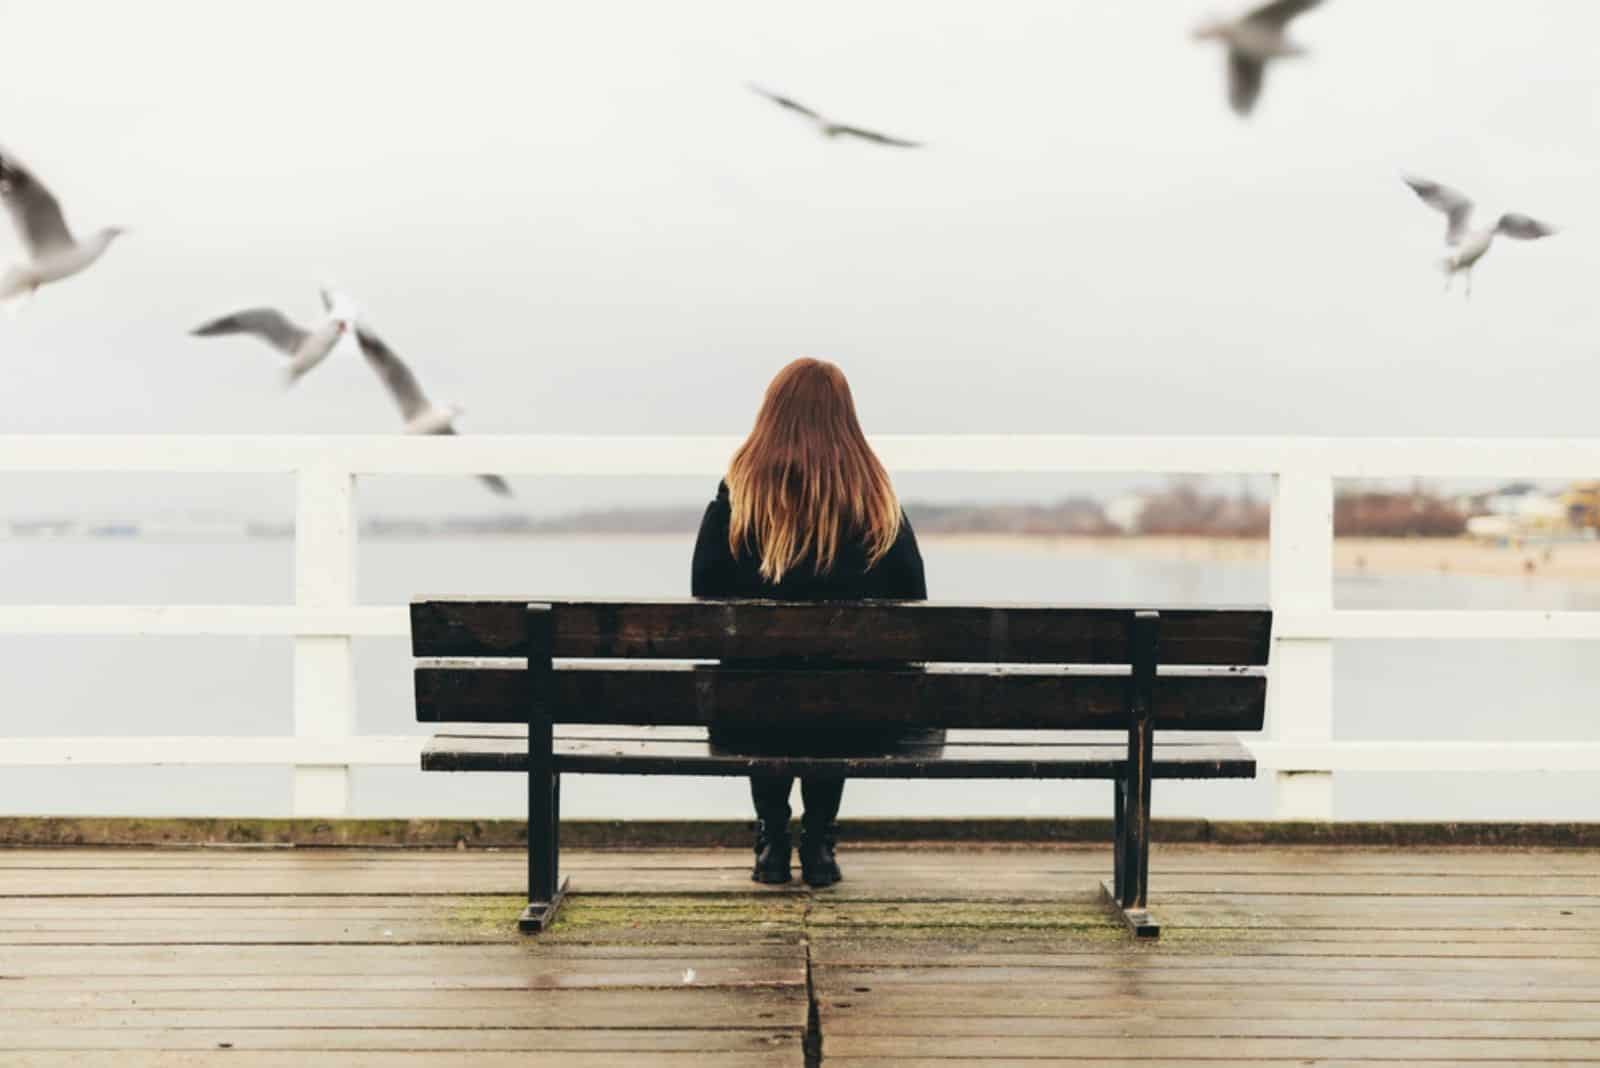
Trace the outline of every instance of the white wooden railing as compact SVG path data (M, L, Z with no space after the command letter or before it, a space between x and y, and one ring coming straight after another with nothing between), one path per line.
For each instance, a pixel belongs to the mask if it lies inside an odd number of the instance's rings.
M0 765L294 765L294 814L333 817L348 812L350 766L416 764L421 743L417 737L355 735L352 638L407 635L406 607L356 604L354 486L359 474L445 475L493 470L512 475L687 475L716 477L738 441L731 437L390 437L0 436L0 471L292 473L297 480L295 604L219 606L0 606L0 634L201 635L285 635L294 638L294 735L285 737L0 737ZM1332 598L1332 486L1336 477L1591 478L1600 473L1600 439L1340 439L1212 437L1088 437L1053 435L890 435L873 442L893 472L1261 473L1273 476L1269 598L1276 613L1267 740L1249 742L1262 768L1276 773L1278 818L1330 819L1333 771L1600 771L1600 742L1366 742L1333 740L1332 643L1338 639L1600 639L1600 612L1334 610Z

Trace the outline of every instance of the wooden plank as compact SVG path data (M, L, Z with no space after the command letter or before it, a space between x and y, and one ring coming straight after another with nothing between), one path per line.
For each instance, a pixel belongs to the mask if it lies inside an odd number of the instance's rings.
M902 1019L926 1026L928 1034L941 1034L941 1021L1005 1019L1020 1033L1050 1033L1050 1028L1067 1022L1157 1018L1173 1021L1175 1027L1213 1023L1304 1022L1307 1026L1340 1033L1339 1022L1354 1019L1395 1022L1436 1021L1444 1025L1465 1021L1525 1022L1531 1025L1592 1025L1596 1018L1591 1002L1541 999L1534 994L1523 1000L1490 1002L1467 1000L1430 1001L1418 998L1367 998L1355 1003L1339 998L1280 998L1268 989L1235 996L1184 998L1129 992L1118 994L1104 993L1044 1002L1025 990L1021 995L1028 1003L1014 1012L993 1000L961 1010L946 990L920 992L914 997L833 999L818 1001L822 1021Z
M809 1006L803 991L753 989L583 990L517 991L521 1004L488 1000L515 988L462 991L458 989L350 992L321 988L281 990L215 990L196 982L190 990L72 993L53 991L14 995L22 1004L5 1003L7 1030L75 1027L154 1029L238 1027L243 1028L338 1028L513 1027L564 1029L602 1029L620 1027L710 1029L745 1028L804 1030Z
M68 1027L10 1030L6 1037L7 1057L35 1050L156 1050L405 1051L438 1050L558 1052L607 1052L631 1056L668 1052L737 1053L764 1059L768 1053L792 1053L800 1049L804 1029L584 1028L531 1028L515 1023L456 1023L427 1028L405 1026L299 1027L250 1028L229 1023L210 1027Z
M960 668L940 665L904 670L853 670L749 669L687 664L618 666L560 664L551 681L560 722L843 728L878 726L1125 730L1127 674L1041 669ZM1255 731L1262 729L1266 679L1257 673L1162 674L1156 681L1153 701L1156 729ZM527 717L524 670L478 662L470 665L417 667L414 677L418 721L512 723Z
M1350 857L1342 847L1309 852L1265 848L1156 843L1153 848L1152 871L1163 887L1233 892L1245 880L1279 891L1383 892L1386 885L1402 896L1420 890L1521 896L1536 885L1543 896L1589 896L1600 890L1600 853L1588 860L1576 853L1449 853L1425 855L1361 851ZM15 879L14 888L35 892L45 883L71 893L75 877L96 889L124 873L165 880L162 891L186 894L195 908L252 907L250 898L233 893L235 877L263 877L287 870L350 873L355 881L387 880L383 890L404 893L445 877L477 873L489 884L520 871L519 850L260 850L188 848L162 851L101 850L81 857L72 849L0 851L0 880ZM852 842L849 821L845 822L853 888L893 891L910 882L928 882L942 874L989 875L998 889L1015 877L1025 884L1049 876L1064 891L1090 890L1107 869L1106 844L954 845L898 847ZM588 892L605 892L613 879L660 873L676 876L731 874L748 868L748 848L692 850L590 850L563 854L568 869L584 875ZM402 897L307 896L284 907L384 909L413 907ZM171 900L127 893L127 907L172 906ZM212 877L224 880L229 893L211 897L194 891Z
M1101 966L1069 974L1058 968L1022 967L967 968L960 966L919 968L834 966L818 971L813 981L819 997L848 997L853 989L867 988L903 994L922 987L961 986L977 993L1005 988L1039 990L1126 980L1146 988L1169 984L1183 986L1212 982L1233 984L1266 983L1277 989L1302 985L1406 985L1418 993L1436 990L1462 992L1509 992L1520 987L1577 997L1600 998L1600 969L1585 961L1518 966L1513 980L1502 963L1487 969L1469 969L1453 966L1372 968L1361 962L1303 962L1296 968L1279 964L1175 967L1164 961L1143 961L1132 967Z
M901 746L885 756L805 757L755 756L728 752L705 741L618 741L575 739L558 741L555 753L556 768L562 772L604 774L739 776L754 774L837 775L853 778L1038 779L1102 779L1121 774L1127 760L1127 745L994 746L926 744ZM526 744L513 739L465 737L448 733L434 738L423 751L422 770L524 772L529 768ZM1157 778L1176 779L1253 778L1256 761L1241 745L1226 743L1212 746L1186 745L1157 750L1153 771Z
M505 944L424 945L331 945L253 946L249 945L12 947L5 952L4 973L29 979L43 976L148 977L163 975L206 976L250 975L259 971L278 976L371 975L390 979L401 976L505 978L524 989L607 987L666 987L722 985L804 986L804 962L798 955L707 961L690 985L682 980L687 966L668 959L586 961L567 959L548 960L518 942ZM648 919L648 913L633 910L635 915Z
M1285 1058L1252 1056L1246 1061L1235 1061L1230 1063L1247 1064L1251 1068L1303 1068L1309 1063L1321 1068L1370 1068L1374 1065L1412 1066L1417 1062L1402 1057L1391 1059L1365 1056L1358 1059L1289 1057ZM1063 1056L1013 1058L997 1056L984 1058L982 1064L987 1068L1065 1068L1090 1064L1095 1065L1107 1063L1103 1057L1093 1055L1082 1058ZM928 1058L918 1055L909 1057L849 1056L830 1056L827 1062L830 1068L911 1068L929 1063ZM1218 1064L1229 1063L1213 1057L1192 1058L1164 1057L1156 1061L1162 1068L1218 1068ZM1542 1063L1523 1060L1475 1059L1469 1061L1473 1068L1528 1068L1529 1064ZM1551 1063L1572 1064L1572 1060L1562 1059Z
M1488 1006L1477 1015L1491 1016L1505 1007L1535 1001L1567 1004L1570 1018L1585 1019L1600 1015L1600 989L1592 987L1580 989L1515 987L1496 989L1482 986L1417 988L1404 982L1375 982L1371 975L1347 981L1280 983L1270 992L1272 1002L1343 1002L1348 1009L1370 1002L1416 1001L1429 1003ZM1050 988L973 988L964 984L926 985L871 991L871 1010L887 1015L1058 1015L1070 1012L1072 1004L1104 995L1106 983L1087 978ZM1262 981L1163 982L1158 979L1139 979L1122 1004L1143 1006L1151 1013L1165 1015L1174 1004L1214 999L1219 1003L1263 1000ZM853 993L830 999L836 1008L852 1006L869 995Z
M1474 1040L1318 1037L1289 1039L1228 1037L1220 1039L1158 1038L1129 1034L1112 1038L1080 1037L1071 1043L1075 1060L1165 1059L1180 1056L1239 1063L1259 1058L1304 1058L1320 1064L1325 1057L1367 1058L1378 1057L1414 1063L1429 1061L1459 1062L1486 1055L1525 1063L1600 1059L1588 1039L1506 1039L1487 1043ZM1013 1038L894 1035L842 1035L826 1040L830 1058L859 1056L932 1057L941 1060L1059 1057L1063 1043L1055 1037L1017 1036Z
M1352 1013L1342 1017L1280 1018L1275 1016L1254 1018L1246 1005L1236 1005L1236 1015L1203 1018L1155 1016L1131 1008L1098 1016L883 1016L864 1007L827 1011L821 1018L826 1036L911 1034L925 1036L1115 1038L1134 1031L1145 1037L1186 1038L1324 1038L1567 1039L1600 1040L1600 1019L1541 1020L1483 1018L1477 1014L1467 1018L1441 1019L1430 1015L1411 1018L1371 1017Z
M930 603L667 600L646 602L553 600L538 597L506 600L420 600L411 605L413 656L427 657L524 655L523 613L528 602L554 605L556 657L691 659L760 658L804 656L840 660L884 660L1013 663L1128 663L1127 629L1133 610L1127 607L979 606ZM1269 652L1271 613L1260 607L1198 609L1162 608L1162 663L1264 666Z
M579 1052L471 1051L332 1050L295 1052L291 1064L348 1068L408 1068L526 1068L531 1065L552 1068L617 1068L618 1054L614 1051ZM163 1050L87 1051L30 1051L8 1059L7 1068L208 1068L213 1065L229 1068L283 1068L287 1060L282 1052L228 1049L204 1052ZM747 1052L638 1052L626 1058L632 1068L749 1068L752 1056ZM765 1052L760 1063L799 1068L805 1063L798 1043L794 1049Z
M1278 877L1305 877L1310 883L1332 875L1470 878L1484 876L1562 884L1600 882L1600 851L1506 847L1404 848L1296 845L1233 845L1210 843L1155 842L1152 861L1161 871L1206 874L1258 873ZM227 867L258 872L282 864L428 870L455 867L495 866L513 863L511 851L484 849L269 847L218 845L138 848L0 848L0 869L213 869ZM882 870L984 869L997 873L1046 871L1100 874L1106 861L1102 843L1031 842L1023 844L865 845L851 849L855 861ZM692 869L746 866L747 847L732 848L653 848L565 851L563 860L591 867ZM1088 735L1090 741L1108 738L1108 734Z

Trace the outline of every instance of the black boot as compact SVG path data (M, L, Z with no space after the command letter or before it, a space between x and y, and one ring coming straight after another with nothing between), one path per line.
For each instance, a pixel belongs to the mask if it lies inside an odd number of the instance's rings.
M799 853L803 881L814 889L833 885L843 877L835 856L839 824L831 820L824 824L814 824L806 813L807 819L803 824Z
M784 884L790 881L791 840L789 830L790 811L788 800L793 783L793 777L777 776L754 776L750 779L753 804L757 814L753 881L768 884Z
M787 810L781 818L760 818L756 821L755 860L752 876L753 881L766 884L787 884L791 879L790 857L791 849Z
M803 881L814 889L832 885L842 878L835 854L838 835L837 817L842 797L844 780L802 780L802 793L805 804L799 853Z

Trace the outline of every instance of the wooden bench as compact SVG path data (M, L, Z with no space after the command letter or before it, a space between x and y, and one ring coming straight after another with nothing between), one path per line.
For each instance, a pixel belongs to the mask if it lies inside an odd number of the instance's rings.
M1146 909L1152 778L1253 778L1255 760L1228 732L1262 729L1271 613L1264 609L1133 609L877 602L424 600L411 608L417 718L431 723L525 725L526 735L499 728L455 728L434 737L422 756L423 770L525 772L528 776L529 903L519 926L534 933L551 924L568 886L558 867L561 774L744 776L763 772L860 778L1019 779L1108 779L1114 782L1114 877L1101 888L1137 937L1155 937L1160 929ZM943 746L876 756L747 756L717 752L705 739L711 725L793 727L937 727L950 731ZM1084 732L1124 731L1124 738Z

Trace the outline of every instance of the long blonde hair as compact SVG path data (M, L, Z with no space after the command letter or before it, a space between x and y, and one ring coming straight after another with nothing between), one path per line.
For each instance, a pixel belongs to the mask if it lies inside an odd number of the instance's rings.
M728 544L735 558L752 549L760 554L760 575L775 584L808 557L816 574L831 572L843 542L859 537L870 568L890 550L899 533L901 511L887 473L869 445L859 424L848 382L837 365L803 357L784 367L769 385L751 433L732 458L727 475L731 507Z

